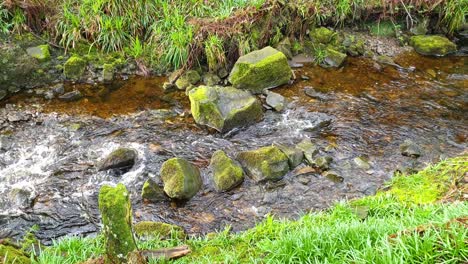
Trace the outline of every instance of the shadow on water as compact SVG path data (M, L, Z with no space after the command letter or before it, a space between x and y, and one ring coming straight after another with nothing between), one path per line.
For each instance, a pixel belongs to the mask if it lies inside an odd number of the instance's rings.
M182 92L164 94L162 88L163 78L142 79L138 78L110 85L66 85L67 92L77 89L85 96L76 102L65 102L55 99L50 101L26 94L17 95L4 102L0 117L7 121L1 122L0 172L0 237L18 237L33 224L39 224L38 236L46 242L65 235L94 233L99 230L99 217L97 207L97 193L101 185L123 182L131 191L136 221L153 220L179 224L191 233L205 233L231 225L235 231L250 227L268 213L283 217L296 217L308 211L324 209L338 200L354 198L372 194L390 178L395 170L418 169L443 157L460 154L466 150L468 81L466 57L430 58L408 53L396 58L395 62L401 66L379 65L365 58L349 58L346 66L340 69L325 69L313 66L307 66L296 70L297 81L292 85L273 90L290 99L289 109L282 113L266 111L264 120L252 126L222 135L197 126L190 117L188 100ZM248 178L241 186L227 193L215 193L210 180L209 159L214 151L222 149L232 156L239 151L269 145L274 142L297 143L305 138L311 138L321 149L321 154L333 157L331 168L343 177L343 182L330 180L300 165L279 182L268 184L255 184ZM144 203L140 197L141 186L148 177L159 183L158 171L163 161L175 156L187 158L201 168L204 180L204 189L184 205L170 202ZM137 150L139 157L134 167L122 176L97 171L95 164L118 146L128 146ZM409 138L421 147L423 155L418 160L400 155L399 145ZM355 161L358 156L369 160L369 167L359 166Z

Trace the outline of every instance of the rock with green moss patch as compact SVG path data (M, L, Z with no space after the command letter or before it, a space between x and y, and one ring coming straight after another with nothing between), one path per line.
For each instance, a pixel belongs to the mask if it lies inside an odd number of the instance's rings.
M221 82L221 80L219 76L213 73L205 73L203 76L203 83L208 86L212 86L217 85Z
M77 56L72 56L65 62L64 67L64 74L67 79L75 80L79 80L82 76L84 73L87 66L87 61Z
M359 56L364 54L365 52L365 41L353 35L346 35L344 40L342 44L345 48L347 53L352 56Z
M166 239L171 238L172 234L176 234L179 239L183 239L185 236L185 232L180 226L160 222L146 221L142 221L134 225L134 229L135 233L138 237L147 238L155 238Z
M245 126L259 121L263 116L262 106L258 100L248 92L230 87L222 87L216 86L212 87L206 86L200 86L189 91L189 97L191 104L191 111L195 121L199 124L211 127L221 132L225 132L237 127Z
M227 156L225 152L221 150L217 150L212 156L210 166L213 172L214 185L217 191L228 191L242 183L244 179L244 173L242 167L235 161L228 156Z
M137 153L134 149L126 148L118 148L112 152L99 164L98 169L100 171L112 169L127 169L132 167L135 163L135 161L137 157Z
M191 198L201 189L202 185L202 181L199 169L186 160L181 158L173 158L164 162L160 170L160 175L162 180L164 184L164 191L170 198L182 200L187 200Z
M333 31L327 28L323 27L318 27L320 28L315 28L311 30L310 29L309 36L314 43L328 44L333 41L333 40L336 35L337 34Z
M414 36L410 38L410 44L414 47L415 51L423 55L440 56L444 56L451 53L456 52L457 48L455 44L445 37L441 36L433 35L420 36Z
M142 190L142 194L141 192L142 199L152 202L157 202L166 200L166 196L165 196L163 188L161 187L155 182L151 179L148 179L143 185Z
M266 47L264 48L250 53L239 58L235 64L229 76L229 82L236 88L249 90L254 93L261 93L264 89L276 87L288 83L292 76L292 72L288 64L286 56L281 52L271 47Z
M49 45L38 45L40 46L31 47L26 49L26 51L30 56L39 60L40 61L46 61L50 59L50 56Z
M176 80L175 84L179 90L186 90L189 86L197 84L201 79L201 77L199 73L197 71L193 70L189 70L183 74Z
M285 153L288 158L290 169L296 168L299 164L301 164L304 158L304 152L300 149L296 147L276 142L272 145L277 147L284 153Z
M25 252L11 244L2 242L2 244L0 244L0 263L5 264L27 264L31 263L30 258Z
M339 67L343 64L347 57L347 55L338 51L330 47L326 49L326 55L323 61L320 65L323 67Z
M114 74L115 68L113 64L104 64L103 67L102 73L102 77L105 83L106 82L111 82L113 80L114 76Z
M288 173L290 169L289 165L289 161L287 155L282 152L278 147L272 146L264 147L256 150L241 152L237 155L237 158L248 175L252 178L257 182L262 182L270 180L274 181L281 179L284 175Z
M98 203L102 219L103 226L102 230L105 238L106 258L107 262L112 263L126 263L126 255L136 249L136 246L132 230L132 210L128 191L123 184L119 184L115 187L105 185L100 188Z

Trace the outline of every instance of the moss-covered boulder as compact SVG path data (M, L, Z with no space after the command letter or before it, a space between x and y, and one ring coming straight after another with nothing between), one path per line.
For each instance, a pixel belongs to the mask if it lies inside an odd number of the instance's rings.
M87 66L87 61L77 56L72 56L65 62L64 67L64 74L67 79L75 80L79 80L82 76L84 73Z
M180 226L160 222L146 221L142 221L134 225L134 230L136 235L141 238L153 238L166 239L170 238L174 235L181 239L185 238L185 232Z
M251 90L254 93L261 93L264 89L276 87L288 83L292 76L292 72L288 64L286 56L281 52L271 47L266 47L264 48L250 53L239 58L235 64L229 76L229 81L235 88Z
M230 158L224 151L218 150L212 155L210 166L213 172L214 185L217 191L228 191L242 183L244 179L244 173L242 168L239 163Z
M241 152L237 155L237 159L245 170L247 174L257 182L262 182L272 180L272 181L281 179L290 170L288 157L277 147L273 146L265 147L256 150Z
M323 67L339 67L343 64L347 57L347 55L338 51L330 47L326 49L326 55L324 59L320 64Z
M199 73L197 71L193 70L189 70L183 74L176 80L175 84L179 90L186 90L189 86L197 84L201 79L201 77Z
M259 101L248 92L230 87L218 87L200 86L189 91L188 95L191 103L191 111L195 121L199 124L211 127L221 132L229 131L234 128L248 125L259 121L263 116L263 110Z
M319 28L310 29L309 36L314 43L328 44L333 41L333 40L336 35L337 34L333 31L327 28L323 27L319 27Z
M16 245L12 243L9 242L9 240L2 240L0 244L0 263L5 264L27 264L31 263L31 261L29 255L23 251Z
M160 170L160 175L162 180L164 184L164 191L170 198L183 200L187 200L191 198L201 189L202 185L202 181L199 169L186 160L181 158L173 158L164 162Z
M284 153L285 153L288 158L290 168L292 169L296 168L299 164L301 164L304 158L304 154L302 150L294 146L292 146L280 143L274 142L273 146L277 147Z
M104 82L111 82L114 78L114 74L115 68L113 64L104 64L103 67L102 73L102 77Z
M411 46L415 49L415 51L423 55L440 56L444 56L457 50L457 46L447 38L442 36L432 35L428 35L424 36L420 35L411 37L410 42Z
M98 200L103 226L103 232L105 240L106 256L106 263L126 263L126 257L128 253L136 249L136 246L132 230L132 210L128 192L126 188L123 184L119 184L115 187L105 185L101 187Z
M98 170L100 171L112 169L128 169L132 167L135 163L135 161L137 157L137 153L134 149L126 148L118 148L109 154L104 160L99 163Z
M46 61L50 59L50 56L49 45L38 45L40 46L31 47L26 49L26 51L30 56L39 60L40 61Z
M163 188L161 187L155 182L151 179L149 179L143 184L141 196L142 196L143 201L144 200L152 202L157 202L166 200L166 196L165 196Z

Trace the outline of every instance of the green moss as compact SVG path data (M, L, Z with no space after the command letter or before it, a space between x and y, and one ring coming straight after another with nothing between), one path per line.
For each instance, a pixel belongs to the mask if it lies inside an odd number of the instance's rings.
M442 36L431 35L433 36L414 36L410 39L410 43L418 53L425 55L440 56L444 56L457 50L457 46L452 42L448 39Z
M150 237L162 239L173 238L177 238L182 239L185 237L185 233L183 229L178 226L160 222L142 221L134 225L134 230L136 235L140 237Z
M40 46L32 47L31 47L27 49L27 53L32 57L37 59L40 61L46 61L50 59L50 56L49 45L38 45Z
M5 264L27 264L32 263L30 259L24 252L19 249L18 249L11 245L6 245L0 244L0 263Z
M268 147L264 147L256 150L241 152L238 154L237 158L240 162L242 166L246 171L248 175L252 177L255 181L260 182L268 180L279 180L290 170L288 157L278 148L274 146L270 146Z
M323 27L319 27L319 28L312 29L309 34L309 36L314 43L328 44L333 41L336 35L337 34L333 31L327 28Z
M160 171L160 175L164 183L164 190L169 197L176 199L182 199L184 200L192 198L202 187L202 180L200 174L199 169L184 159L178 158L172 158L163 163Z
M64 73L66 78L68 79L77 80L81 78L86 68L87 64L86 60L82 59L82 58L75 55L74 55L67 60L64 65Z
M210 165L213 171L213 175L214 183L216 190L221 191L226 191L231 189L241 184L244 179L244 173L242 167L236 162L226 155L225 151L218 150L212 156Z
M369 25L369 30L371 34L377 36L394 37L396 33L395 32L395 26L392 21L377 21L379 22L374 22Z
M136 249L136 245L134 239L132 231L132 210L128 192L126 188L123 184L119 184L115 187L105 185L101 187L99 195L99 209L101 214L103 225L103 233L105 238L106 252L106 261L109 263L125 263L125 260L128 253Z
M285 55L272 47L267 47L260 50L252 52L239 58L233 68L229 76L230 83L236 88L249 90L255 93L261 93L264 89L276 87L287 83L293 75L289 66Z
M190 85L194 85L198 83L201 79L201 77L199 73L197 71L193 70L190 70L186 72L181 76L179 77L175 83L175 84L179 90L186 90Z
M189 97L191 104L191 111L194 118L197 123L207 125L215 128L219 130L222 130L224 126L224 118L216 103L219 99L218 94L216 91L206 86L202 86L195 89L192 89L189 93Z

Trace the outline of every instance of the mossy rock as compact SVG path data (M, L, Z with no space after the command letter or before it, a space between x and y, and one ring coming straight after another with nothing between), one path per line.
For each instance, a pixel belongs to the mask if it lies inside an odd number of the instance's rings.
M160 170L160 174L161 178L164 183L164 191L170 198L182 200L187 200L191 198L201 189L202 185L202 181L199 169L184 159L180 158L173 158L164 162Z
M50 56L49 45L38 45L40 46L31 47L26 49L27 53L32 57L37 59L40 61L46 61L50 59Z
M67 79L75 80L79 80L83 75L87 66L87 61L75 55L71 57L65 62L64 67L64 74Z
M23 251L14 245L7 242L2 241L2 244L0 244L0 263L5 264L27 264L31 263L30 257Z
M414 47L415 51L423 55L438 56L444 56L451 53L456 52L457 48L455 44L445 37L441 36L433 35L420 36L413 36L410 40L410 44Z
M174 234L177 238L182 239L186 236L184 230L180 227L176 225L169 224L160 222L146 221L142 221L134 225L134 229L135 233L138 237L151 238L155 238L166 239L171 238Z
M107 262L112 263L126 263L126 257L128 253L136 249L136 246L132 230L132 210L128 191L123 184L118 184L115 188L107 185L102 186L99 193L98 203L102 219L103 227L102 231L105 239L106 257Z
M191 111L195 121L199 124L211 127L221 132L225 132L237 127L245 126L259 121L263 116L263 110L259 101L248 92L230 87L208 86L200 86L189 91L188 95L191 103Z
M329 68L332 67L338 67L342 66L345 61L347 57L347 55L338 51L330 47L326 49L326 55L322 63L319 64L323 67Z
M193 70L189 70L180 76L175 83L175 84L179 90L186 90L189 86L197 84L201 79L201 77L199 73L197 71Z
M132 167L135 163L135 161L137 157L137 153L134 149L126 148L118 148L109 154L99 165L98 170L100 171L112 169L127 169Z
M292 59L293 55L291 48L292 48L291 43L289 38L286 38L277 44L276 49L284 54L288 59Z
M141 192L142 199L152 202L157 202L166 200L166 196L165 196L163 188L158 185L157 183L150 179L148 179L144 184L142 188L142 194Z
M244 179L244 173L242 167L235 161L226 155L225 151L219 150L212 155L210 166L213 172L214 185L217 191L228 191L242 183Z
M235 64L229 76L229 81L235 88L246 89L254 93L261 93L264 89L276 87L288 83L292 76L292 72L290 68L285 55L281 52L271 47L266 47L264 48L250 53L239 58Z
M364 54L365 52L365 41L353 35L346 35L344 40L342 44L345 48L347 53L352 56L359 56Z
M114 76L114 74L115 68L113 64L104 64L103 67L102 73L102 77L105 82L111 82L113 80Z
M296 168L299 164L301 164L304 158L304 152L300 149L296 147L274 142L273 146L278 147L288 158L289 165L291 169L292 169Z
M377 36L392 37L396 36L395 25L392 21L380 21L378 22L374 22L369 25L369 30L371 34L372 35Z
M309 36L314 43L328 44L332 42L334 39L336 35L337 34L333 31L327 28L323 27L318 27L320 28L315 28L311 30L310 29Z
M273 146L265 147L256 150L241 152L237 155L237 158L248 175L252 178L257 182L262 182L270 180L274 181L281 179L284 175L288 173L290 169L288 157L277 147Z

